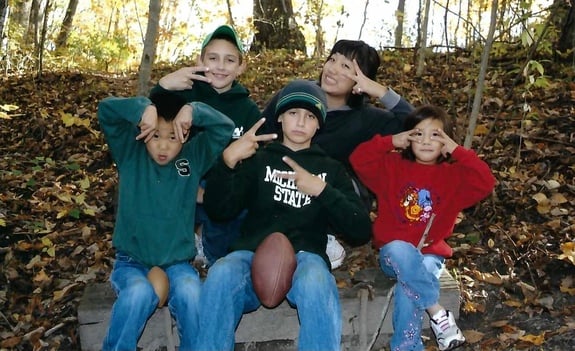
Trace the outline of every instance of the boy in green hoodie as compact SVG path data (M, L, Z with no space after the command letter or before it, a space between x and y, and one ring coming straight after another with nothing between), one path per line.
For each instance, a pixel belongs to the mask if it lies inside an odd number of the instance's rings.
M235 329L243 314L257 309L261 304L254 291L250 272L254 252L260 243L272 232L282 232L290 241L296 253L297 267L292 280L292 286L286 298L297 309L300 322L299 350L340 351L341 331L341 308L335 279L330 271L330 262L325 251L328 226L334 228L352 245L360 245L368 242L371 236L371 223L367 211L354 191L351 179L342 164L326 155L319 147L311 144L312 137L322 127L326 114L326 99L322 89L311 81L296 80L286 86L278 98L275 118L282 124L280 140L258 149L256 143L248 141L248 137L256 138L255 132L264 122L263 118L246 133L245 143L233 143L224 150L221 161L216 164L208 176L204 204L209 215L217 219L232 218L247 208L247 215L241 226L240 237L232 243L231 252L210 267L200 298L200 328L195 349L205 351L220 351L233 350Z
M196 193L200 179L213 164L228 143L234 127L233 122L223 114L200 102L188 103L174 94L156 94L152 99L137 97L128 98L110 97L101 101L98 106L98 118L119 174L119 200L113 237L113 245L116 251L116 258L110 279L117 296L112 309L108 331L103 344L102 350L136 350L137 342L147 321L158 305L159 298L147 276L150 270L156 266L164 270L169 282L168 306L176 319L180 338L180 350L190 350L198 329L198 303L200 291L200 280L197 270L188 262L196 255L193 226L196 200L188 195ZM185 143L192 123L204 130ZM181 122L173 123L176 114Z
M150 96L169 90L185 98L187 102L197 101L204 102L229 117L235 124L232 141L239 139L259 120L260 116L259 108L249 95L249 91L237 81L237 77L246 70L246 63L243 59L244 48L236 32L231 26L222 25L217 28L204 39L196 67L184 67L161 78L156 86L151 91ZM206 214L202 206L203 198L203 181L197 195L198 206L195 220L201 225L201 239L198 243L203 252L199 256L209 265L228 252L229 243L239 236L239 226L245 213L239 214L237 218L221 223L211 221ZM192 135L197 132L197 128L192 128Z

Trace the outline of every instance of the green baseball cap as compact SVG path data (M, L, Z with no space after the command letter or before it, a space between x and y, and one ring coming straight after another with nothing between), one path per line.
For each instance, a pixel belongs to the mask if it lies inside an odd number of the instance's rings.
M221 25L208 35L207 35L202 44L202 50L208 45L210 41L216 38L221 38L223 37L231 39L241 53L245 52L243 51L243 45L236 32L231 26L227 25Z

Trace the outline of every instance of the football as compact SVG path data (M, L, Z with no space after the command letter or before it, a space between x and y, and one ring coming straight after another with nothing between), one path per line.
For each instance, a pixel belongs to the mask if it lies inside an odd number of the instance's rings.
M153 266L149 271L147 276L155 292L159 299L158 307L162 307L166 301L169 293L169 281L167 276L163 269L157 266Z
M275 232L266 237L259 245L254 254L251 269L252 282L255 292L263 306L269 308L273 308L280 304L284 299L291 287L292 279L297 264L294 250L288 238L283 233Z

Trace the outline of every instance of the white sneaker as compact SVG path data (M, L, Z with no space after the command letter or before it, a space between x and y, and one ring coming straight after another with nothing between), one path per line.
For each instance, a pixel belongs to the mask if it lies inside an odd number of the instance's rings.
M195 236L195 245L197 253L194 259L195 262L199 262L203 265L207 265L207 259L204 253L203 248L202 237L196 233Z
M465 338L456 323L452 313L450 311L442 310L434 315L430 320L430 326L435 336L440 350L442 351L447 350L451 350L460 346L465 342Z
M338 242L334 235L328 234L328 239L326 249L326 253L330 261L332 270L341 266L344 260L346 255L344 247Z

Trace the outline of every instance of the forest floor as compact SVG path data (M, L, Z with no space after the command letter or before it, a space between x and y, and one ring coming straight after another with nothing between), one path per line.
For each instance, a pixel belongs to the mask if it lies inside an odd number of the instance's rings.
M500 58L491 62L472 148L491 166L498 182L493 195L465 212L450 241L456 253L446 264L461 286L462 298L459 324L469 341L459 350L575 350L575 71L573 66L545 63L546 86L528 85L529 79L521 76L521 59ZM35 78L29 75L4 77L0 86L0 295L0 350L79 350L77 306L86 283L107 281L111 269L114 189L118 180L96 120L96 104L107 95L129 96L134 94L136 76L70 72L52 72ZM415 105L430 102L443 106L457 119L462 141L471 109L478 67L467 53L437 55L428 60L426 75L417 78L412 67L412 52L384 53L379 80L391 86ZM247 72L239 79L249 88L260 107L283 84L293 78L317 78L321 64L301 57L271 54L250 58ZM361 269L374 266L373 250L366 245L347 249L348 258L341 268L351 275ZM174 69L178 67L155 70L154 79ZM427 350L437 350L433 340L426 340Z

